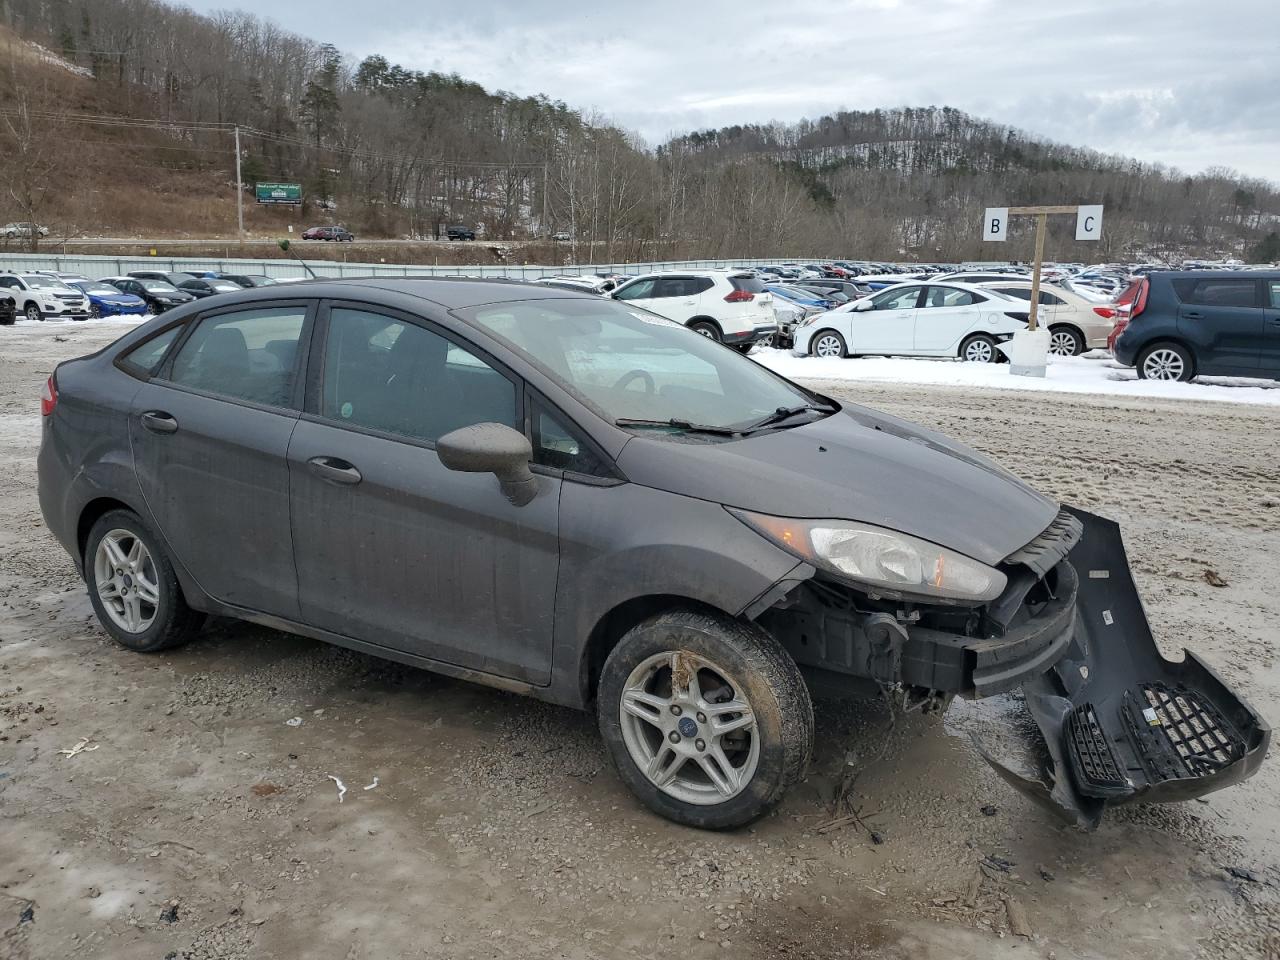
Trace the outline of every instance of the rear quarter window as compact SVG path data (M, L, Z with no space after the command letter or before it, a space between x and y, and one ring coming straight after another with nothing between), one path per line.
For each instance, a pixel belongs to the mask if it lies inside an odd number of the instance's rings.
M730 276L729 281L734 290L748 292L757 294L766 292L764 283L760 279L750 276Z
M155 336L122 355L118 360L132 368L132 372L150 376L161 366L169 349L183 330L184 325L179 324Z
M1209 279L1185 278L1172 281L1175 292L1183 303L1196 305L1250 307L1259 306L1257 299L1257 281L1253 279Z

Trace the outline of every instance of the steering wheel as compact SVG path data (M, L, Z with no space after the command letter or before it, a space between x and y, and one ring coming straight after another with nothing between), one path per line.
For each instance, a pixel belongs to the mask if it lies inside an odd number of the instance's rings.
M651 375L646 371L642 369L633 369L622 376L614 385L613 389L619 390L624 389L634 380L641 379L645 385L645 392L651 395L656 393L656 385Z

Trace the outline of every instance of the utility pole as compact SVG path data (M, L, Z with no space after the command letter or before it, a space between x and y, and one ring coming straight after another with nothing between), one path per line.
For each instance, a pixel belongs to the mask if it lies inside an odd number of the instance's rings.
M543 168L542 212L541 219L541 231L549 238L550 234L548 229L547 220L549 179L548 170L548 166L544 161Z
M240 132L237 124L234 129L235 141L235 155L237 199L238 237L240 244L243 245L244 239L243 210L243 186L241 178L241 165Z

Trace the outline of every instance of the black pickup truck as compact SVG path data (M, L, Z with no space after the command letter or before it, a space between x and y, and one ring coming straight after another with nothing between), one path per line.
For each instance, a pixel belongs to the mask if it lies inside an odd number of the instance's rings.
M463 225L449 225L446 229L447 238L452 241L455 240L474 241L476 237L475 231Z

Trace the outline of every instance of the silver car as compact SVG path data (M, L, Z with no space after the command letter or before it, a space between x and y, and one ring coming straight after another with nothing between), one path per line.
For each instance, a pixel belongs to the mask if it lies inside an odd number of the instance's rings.
M174 308L93 355L60 364L45 388L38 496L48 525L82 573L102 627L125 647L151 654L194 638L206 613L239 618L595 713L620 778L656 813L706 829L738 827L770 811L805 770L813 745L813 694L885 697L906 709L944 709L955 695L979 699L1021 688L1051 762L1027 774L985 751L1012 784L1078 823L1096 824L1106 804L1193 797L1248 777L1263 759L1270 731L1200 660L1165 661L1155 649L1114 524L1047 499L989 460L928 430L794 385L712 339L622 301L514 282L385 279L316 282L249 289Z

